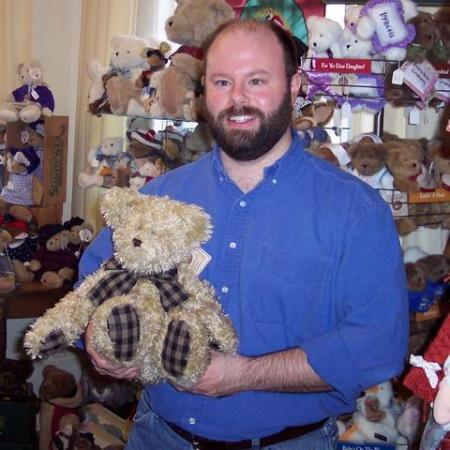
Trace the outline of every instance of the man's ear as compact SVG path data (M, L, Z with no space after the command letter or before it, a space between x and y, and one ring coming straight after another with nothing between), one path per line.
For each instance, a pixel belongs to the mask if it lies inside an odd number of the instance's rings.
M301 86L301 73L298 71L292 76L290 84L291 99L292 105L294 104L299 94Z

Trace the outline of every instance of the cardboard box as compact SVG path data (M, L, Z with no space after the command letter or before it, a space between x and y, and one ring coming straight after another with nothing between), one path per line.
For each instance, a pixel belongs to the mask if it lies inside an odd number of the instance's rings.
M66 178L67 162L68 140L68 116L52 116L45 119L44 128L43 159L41 163L43 166L43 198L39 206L47 206L63 204L65 200L66 192ZM7 124L7 146L21 148L24 146L21 142L21 132L27 125L21 122L11 122Z

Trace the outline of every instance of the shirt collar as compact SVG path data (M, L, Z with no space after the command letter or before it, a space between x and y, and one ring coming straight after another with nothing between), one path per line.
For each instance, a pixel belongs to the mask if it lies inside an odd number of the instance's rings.
M264 178L283 176L292 167L294 162L298 160L302 157L304 150L300 142L298 135L295 130L291 129L292 141L286 153L273 164L264 169ZM218 172L221 177L229 178L224 168L220 152L220 147L216 144L214 145L212 155L212 162L213 166Z

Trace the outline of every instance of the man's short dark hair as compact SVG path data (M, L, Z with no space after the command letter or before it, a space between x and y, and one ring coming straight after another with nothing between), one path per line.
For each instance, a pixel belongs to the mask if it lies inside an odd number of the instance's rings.
M211 46L218 36L226 32L240 31L255 32L265 29L274 34L280 44L282 49L285 66L286 77L289 83L294 74L297 72L299 64L299 57L297 47L291 33L272 21L244 20L242 21L235 19L234 20L224 23L210 35L207 41L203 47L205 57L204 58L205 70L208 53Z

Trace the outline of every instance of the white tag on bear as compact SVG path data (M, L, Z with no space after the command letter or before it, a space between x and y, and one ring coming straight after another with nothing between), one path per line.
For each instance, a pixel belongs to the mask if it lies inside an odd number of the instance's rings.
M412 125L419 125L420 123L420 111L418 108L414 107L413 107L410 112L409 115L409 124Z
M395 70L394 71L392 75L392 84L398 85L402 85L403 83L403 71L399 68Z
M191 255L191 259L189 263L189 269L193 271L197 276L202 273L204 269L211 260L211 256L206 251L201 248L196 248Z
M39 95L37 91L34 89L32 89L30 94L33 100L37 101L39 99Z

